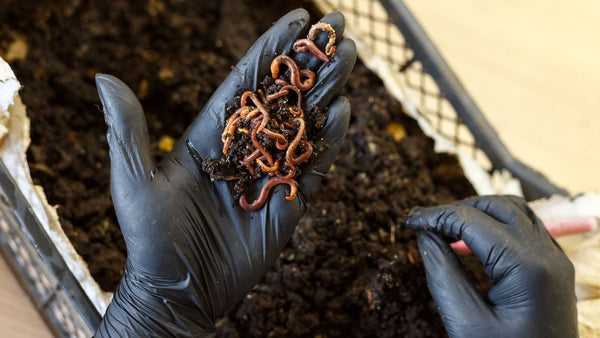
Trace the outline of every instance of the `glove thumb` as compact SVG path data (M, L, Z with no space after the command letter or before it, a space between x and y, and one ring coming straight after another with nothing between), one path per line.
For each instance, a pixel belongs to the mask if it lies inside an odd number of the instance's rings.
M104 108L105 121L108 127L107 134L107 140L110 149L111 169L111 183L113 199L126 196L139 185L152 179L154 166L151 154L147 127L143 111L140 102L130 88L114 76L103 74L97 74L95 78L98 92Z
M427 231L421 231L418 235L418 244L425 268L428 286L433 298L437 305L446 329L451 337L464 335L465 332L470 332L477 323L481 323L483 318L492 312L490 308L478 293L474 285L467 276L450 246L434 233Z

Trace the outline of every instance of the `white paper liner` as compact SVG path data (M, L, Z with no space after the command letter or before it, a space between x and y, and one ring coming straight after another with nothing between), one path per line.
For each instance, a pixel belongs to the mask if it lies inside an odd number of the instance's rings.
M34 185L31 179L26 156L26 151L30 143L29 128L30 122L26 115L26 109L18 94L20 85L8 64L0 57L0 156L21 191L30 204L35 214L62 256L67 265L88 295L99 312L104 313L112 295L102 291L89 272L87 265L76 251L62 229L57 216L56 209L48 204L42 187Z
M579 330L580 337L600 337L600 233L597 229L594 233L563 237L558 240L575 267L575 276ZM530 203L532 208L543 222L553 222L590 216L600 220L600 193L588 193L572 198L555 196Z

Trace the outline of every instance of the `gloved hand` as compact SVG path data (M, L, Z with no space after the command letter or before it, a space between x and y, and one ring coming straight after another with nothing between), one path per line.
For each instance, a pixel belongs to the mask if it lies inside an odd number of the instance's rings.
M246 89L256 91L259 83L269 72L270 63L277 54L289 54L295 40L304 37L310 26L308 13L304 10L295 10L284 16L259 38L215 93L170 153L159 165L155 165L151 157L147 129L141 105L131 90L114 76L98 75L96 80L108 127L107 139L110 147L112 196L118 218L127 246L127 263L124 276L97 332L97 336L199 336L211 331L217 318L246 294L263 276L276 259L306 209L306 202L316 185L327 172L342 144L350 120L350 107L347 99L338 96L351 71L356 58L355 44L350 39L338 41L336 55L330 63L306 61L317 75L316 85L304 95L306 106L316 105L322 109L329 108L328 121L316 139L314 149L319 151L316 160L302 168L302 175L296 178L300 189L296 200L286 201L287 185L280 185L272 190L270 198L264 207L254 212L243 211L234 199L233 182L212 180L200 170L201 164L191 156L195 152L203 159L207 157L217 159L222 156L221 134L226 118L226 107L234 105L236 96ZM331 13L321 20L332 24L340 39L344 28L344 19L340 13ZM316 42L322 48L328 39L325 33ZM265 180L256 183L261 187Z
M418 245L425 267L429 289L437 305L446 329L451 337L576 337L578 329L573 266L561 249L544 227L542 223L522 199L512 196L489 196L468 199L449 205L426 208L417 207L411 211L405 221L407 227L418 230ZM462 238L478 259L482 262L486 272L494 282L486 300L482 299L460 265L452 249L436 232L457 239Z

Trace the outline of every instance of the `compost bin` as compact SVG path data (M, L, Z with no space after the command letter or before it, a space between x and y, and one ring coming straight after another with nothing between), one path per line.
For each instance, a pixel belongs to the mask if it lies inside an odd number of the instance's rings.
M357 42L360 59L343 93L352 99L353 116L346 143L307 214L275 266L258 286L218 323L220 335L237 334L288 336L311 334L339 335L350 334L393 336L408 334L426 336L443 334L443 327L428 293L413 234L400 225L411 206L445 203L475 194L502 193L524 194L531 199L567 193L510 155L402 2L385 0L290 2L265 5L256 1L211 1L195 2L150 0L141 2L85 3L75 0L37 4L10 2L0 7L4 19L0 33L8 37L0 48L17 74L16 78L6 63L2 65L4 135L0 181L4 198L0 206L4 220L0 222L4 247L18 267L43 313L61 336L88 336L94 331L120 277L125 259L124 246L112 209L109 192L109 165L104 123L93 81L96 72L113 73L134 88L146 111L157 159L169 152L169 143L180 135L247 48L271 23L292 8L309 7L314 21L324 12L339 10L346 16L346 35ZM487 282L473 259L466 256L465 262L482 285ZM21 94L31 120L31 146L25 107L18 97L19 77Z

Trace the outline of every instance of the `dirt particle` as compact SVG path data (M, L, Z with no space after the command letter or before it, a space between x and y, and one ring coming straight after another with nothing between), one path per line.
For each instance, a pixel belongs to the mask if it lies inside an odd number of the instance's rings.
M163 81L167 81L173 78L175 75L172 69L168 67L164 66L160 69L160 70L158 74L159 79Z
M137 95L139 99L143 99L147 97L149 92L149 83L147 79L142 79L139 84L138 87Z
M3 53L2 58L9 63L18 60L22 60L26 58L28 53L28 48L27 41L25 37L18 34L15 39L9 44L7 50Z
M396 123L389 123L386 128L386 132L392 136L395 142L400 142L406 135L406 130L405 130L403 125Z
M148 2L147 9L148 13L152 16L156 16L162 12L165 11L165 5L162 1L158 0L149 0Z
M161 151L167 153L171 152L173 148L175 143L175 139L167 135L163 135L159 140L158 144Z

